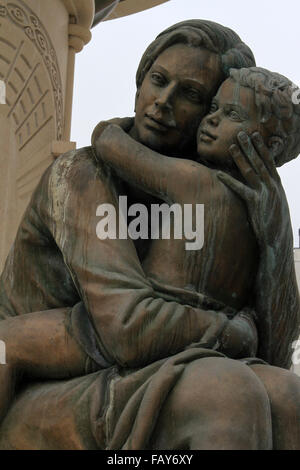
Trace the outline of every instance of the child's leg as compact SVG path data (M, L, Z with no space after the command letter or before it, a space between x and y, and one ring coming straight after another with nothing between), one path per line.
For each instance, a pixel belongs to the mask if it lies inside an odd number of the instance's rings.
M6 348L6 365L0 365L0 420L3 418L14 396L16 386L23 373L30 377L49 378L66 378L84 375L87 356L68 332L67 323L71 308L62 308L28 314L7 319L0 322L0 340L4 341Z

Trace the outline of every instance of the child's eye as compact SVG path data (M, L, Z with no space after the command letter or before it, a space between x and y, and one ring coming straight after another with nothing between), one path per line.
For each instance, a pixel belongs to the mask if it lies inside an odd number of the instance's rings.
M231 110L229 113L230 118L237 120L240 120L240 118L239 114L235 111Z

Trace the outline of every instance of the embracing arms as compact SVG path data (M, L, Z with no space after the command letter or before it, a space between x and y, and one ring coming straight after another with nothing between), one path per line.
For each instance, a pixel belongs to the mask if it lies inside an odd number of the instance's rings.
M201 200L201 191L206 192L211 195L211 173L208 168L189 160L170 157L165 156L153 151L132 139L118 126L103 122L98 132L97 138L93 139L93 143L98 155L99 160L108 164L121 177L148 192L163 199L167 202L177 202L184 199L194 203ZM239 343L249 344L249 339L253 340L253 347L257 340L255 324L249 311L242 316L237 317L229 323L226 332L227 353L232 357ZM251 354L247 353L247 347L243 349L246 356L253 356L254 347ZM222 348L225 343L223 338Z
M120 126L103 122L103 129L101 133L94 144L99 159L112 167L120 177L154 196L171 203L176 201L185 200L194 200L197 193L199 199L199 192L205 187L208 177L209 170L204 166L190 160L166 156L156 152L134 140Z
M96 212L99 204L106 203L117 206L114 182L109 173L94 163L91 151L85 149L72 155L61 157L45 174L35 194L32 204L32 210L37 213L45 230L50 232L61 253L86 310L86 322L90 323L95 334L97 344L108 364L118 364L122 366L136 367L147 364L180 351L195 342L236 357L255 355L256 341L255 332L248 332L249 321L244 319L227 320L226 314L194 308L160 298L155 292L143 272L132 241L115 239L98 240L96 233L98 219ZM230 342L228 334L231 330L238 333L235 341ZM239 332L247 332L242 339ZM86 328L87 335L92 331Z

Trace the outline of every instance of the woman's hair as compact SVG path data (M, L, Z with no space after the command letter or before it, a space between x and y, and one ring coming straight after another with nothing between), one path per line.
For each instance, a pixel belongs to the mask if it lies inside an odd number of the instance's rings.
M252 52L248 46L243 43L238 35L230 29L219 24L210 21L193 19L175 24L162 32L157 37L148 47L143 55L138 68L136 76L136 80L137 88L140 88L145 76L159 55L168 48L178 43L183 44L193 47L201 47L220 55L224 75L224 79L228 77L230 68L238 68L255 66L255 60Z
M242 86L253 89L255 93L255 103L260 112L261 122L269 131L271 135L278 136L283 139L284 146L284 150L280 156L275 160L277 166L280 166L289 161L297 157L300 153L300 105L293 103L292 96L295 90L294 84L287 78L277 73L271 72L263 68L253 67L249 68L244 68L237 70L230 70L229 74L231 78ZM268 126L270 119L275 117L276 121L276 126L274 129L274 120L273 118L269 130Z

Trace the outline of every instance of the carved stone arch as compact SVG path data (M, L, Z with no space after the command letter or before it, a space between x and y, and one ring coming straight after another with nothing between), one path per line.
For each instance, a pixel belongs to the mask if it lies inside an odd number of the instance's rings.
M46 29L34 12L21 0L17 0L13 2L0 0L0 78L6 85L6 107L1 106L1 177L1 217L5 222L1 238L2 252L6 250L7 246L11 241L11 234L15 235L16 226L43 171L51 162L51 148L45 149L45 144L61 139L63 126L63 98L61 78L55 51ZM2 135L4 127L7 131ZM45 151L41 153L43 146Z
M42 0L0 0L0 79L5 86L1 86L1 94L6 89L5 104L1 95L0 112L0 215L1 225L0 248L0 271L15 236L18 225L32 193L45 169L52 163L53 157L75 146L68 141L69 137L64 128L64 121L70 121L71 110L70 89L73 83L73 68L69 74L70 41L69 20L70 13L63 0L54 0L50 2ZM93 12L90 7L92 0L85 0L87 23L92 24ZM85 26L88 31L84 31L83 44L90 39L89 27ZM72 0L75 6L78 0ZM83 28L78 24L81 33ZM78 34L77 30L71 34Z

